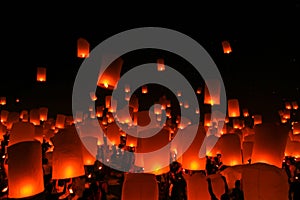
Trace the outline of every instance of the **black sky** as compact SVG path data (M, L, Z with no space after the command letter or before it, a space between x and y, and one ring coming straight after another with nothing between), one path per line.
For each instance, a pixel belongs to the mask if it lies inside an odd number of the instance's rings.
M300 16L299 1L281 1L283 2L262 5L258 3L240 5L215 3L208 6L202 5L184 5L178 4L165 7L159 4L155 5L149 5L145 2L137 7L126 7L120 9L121 4L107 7L86 3L82 5L75 5L76 9L70 7L62 8L58 5L42 5L29 9L17 10L12 6L4 6L2 10L9 9L8 14L1 14L1 45L2 59L0 77L0 96L6 96L8 101L5 108L16 109L35 107L48 106L50 111L68 114L71 112L71 99L73 83L82 60L76 57L76 42L79 37L85 37L90 43L91 49L107 38L122 31L137 27L154 26L169 28L179 31L191 37L200 43L212 57L220 71L223 78L228 98L238 98L242 107L246 107L254 114L263 114L266 120L271 120L285 100L300 100L298 88L300 88L300 30ZM47 67L47 84L36 83L36 67ZM230 55L223 55L221 44L222 40L230 40L234 52ZM14 102L15 98L21 98L19 105Z

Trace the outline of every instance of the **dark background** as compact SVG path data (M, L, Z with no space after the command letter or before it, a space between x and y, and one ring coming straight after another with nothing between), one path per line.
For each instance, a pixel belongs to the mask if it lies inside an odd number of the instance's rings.
M49 114L55 116L56 113L71 114L71 99L73 84L82 59L77 58L77 39L82 36L89 41L92 49L104 40L117 33L133 28L148 26L155 26L173 29L181 32L191 37L200 43L212 57L220 71L224 81L227 97L239 99L241 108L248 108L251 114L262 114L265 121L277 120L278 110L284 107L284 101L300 101L299 91L300 81L299 75L300 61L300 2L294 0L275 3L256 3L240 4L225 2L206 5L200 3L193 5L173 2L165 5L146 2L136 5L112 3L114 5L94 4L87 2L63 6L59 4L27 4L3 5L1 15L1 51L0 96L7 96L7 105L0 107L0 109L17 110L27 109L45 106L49 107ZM47 67L47 83L36 82L36 67ZM221 44L222 40L230 40L233 52L229 55L224 55ZM122 73L127 71L136 58L140 60L138 51L135 57L133 53L125 62ZM197 78L193 77L192 71L180 69L187 77L191 77L191 84L197 85ZM155 61L157 54L151 54L143 53L145 60ZM167 59L165 63L173 63L171 59ZM19 103L14 102L16 98L20 99Z

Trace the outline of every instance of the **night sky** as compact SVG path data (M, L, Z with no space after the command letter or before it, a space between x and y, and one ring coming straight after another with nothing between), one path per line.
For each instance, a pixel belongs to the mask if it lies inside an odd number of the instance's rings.
M300 72L300 33L299 29L300 17L299 0L267 5L256 4L248 5L237 5L237 8L227 5L192 6L176 5L167 9L159 5L140 5L141 9L134 8L124 9L120 12L113 7L92 9L96 5L84 5L80 8L66 10L62 8L42 6L38 9L25 9L20 11L8 6L9 14L1 14L1 52L2 58L0 78L0 96L7 96L7 105L0 107L0 109L17 110L48 106L50 114L71 114L71 99L73 84L78 70L83 60L76 57L77 49L76 43L79 36L87 39L90 43L91 50L101 42L117 33L133 28L152 26L170 28L187 35L199 42L207 51L215 62L223 78L228 98L239 98L241 108L248 108L251 114L262 114L265 121L273 120L278 118L278 109L283 108L285 101L300 101ZM36 67L47 67L47 83L36 82ZM229 55L223 54L221 43L224 39L230 41L233 52ZM123 72L125 72L135 61L125 60ZM182 71L192 81L197 81L192 78L191 71ZM136 56L128 56L132 59L137 59L138 51ZM151 55L142 54L151 60ZM15 98L20 98L20 102L16 103ZM165 61L172 63L171 57Z

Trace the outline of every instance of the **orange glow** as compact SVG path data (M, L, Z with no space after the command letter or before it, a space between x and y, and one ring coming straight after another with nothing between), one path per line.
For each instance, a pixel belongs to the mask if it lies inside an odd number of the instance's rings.
M239 103L238 99L229 99L228 102L228 116L231 117L239 117L240 115Z
M6 97L0 97L0 105L6 105Z
M95 93L94 92L90 92L90 97L92 101L96 101L97 99L97 97Z
M210 79L212 80L207 80L206 83L204 90L204 104L213 105L219 105L220 103L220 99L221 85L219 80L218 80ZM211 90L210 92L208 86L208 84Z
M197 94L201 94L202 90L201 86L200 88L199 86L196 91Z
M292 102L292 105L293 109L297 110L298 109L298 105L296 101Z
M148 93L148 89L147 86L143 85L145 86L142 86L142 93L144 94Z
M190 170L198 170L199 169L199 165L197 161L192 161L190 165Z
M45 82L46 80L46 68L44 67L38 67L37 70L37 81L40 82Z
M285 102L285 108L289 110L293 108L292 107L290 103L291 102Z
M164 59L157 59L157 71L165 71Z
M108 81L105 81L103 84L105 88L108 88L109 86Z
M16 101L18 103L21 101L17 98Z
M77 57L82 58L87 58L89 57L89 53L90 49L89 51L90 46L87 40L83 38L79 38L77 41Z
M227 40L223 41L222 40L222 45L224 54L228 54L232 52L232 51L229 41L225 41Z
M244 117L248 117L249 115L248 109L246 108L244 108L243 111L243 115Z
M30 184L24 184L20 189L20 195L24 197L26 197L34 195L33 190L33 186Z

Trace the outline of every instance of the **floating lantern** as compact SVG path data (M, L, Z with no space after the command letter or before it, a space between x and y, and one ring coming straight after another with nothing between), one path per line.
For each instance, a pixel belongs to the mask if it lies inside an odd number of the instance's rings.
M23 119L25 114L26 115L28 116L28 111L26 110L22 110L20 113L19 117L21 118L19 119Z
M197 94L201 94L202 92L202 87L198 87L196 91Z
M55 147L53 151L53 168L52 179L66 179L81 176L85 174L83 157L82 153L82 149L81 147L82 143L78 135L76 130L75 125L66 127L65 129L60 129L58 133L51 139Z
M88 58L89 56L90 50L90 46L89 42L85 39L83 38L79 38L77 41L77 57L80 58Z
M230 41L224 40L226 41L222 41L222 45L224 54L230 54L232 51L231 46L229 42Z
M142 86L142 93L144 94L148 93L148 89L147 85L143 85L145 86Z
M122 58L118 58L110 65L104 61L102 64L103 65L109 65L102 74L103 75L99 76L98 82L97 84L98 86L103 88L112 90L113 89L117 86L117 82L119 81L121 69L123 64L123 60Z
M228 102L228 116L231 117L239 117L240 115L239 103L238 99L229 99Z
M37 81L40 82L46 82L46 68L44 67L38 67L37 70Z
M249 116L249 112L247 108L245 108L241 111L243 111L243 115L244 117L248 117Z
M39 113L40 121L47 121L48 117L48 108L46 107L43 107L39 108Z
M165 68L164 59L157 59L157 71L165 71Z
M14 144L26 141L32 141L34 140L35 130L34 126L32 123L28 122L15 122L17 123L13 123L11 130L10 136L9 145L10 146Z
M282 160L283 160L288 136L289 132L288 128L282 125L277 125L269 123L262 123L264 124L259 124L254 127L255 134L254 135L254 143L252 155L252 163L262 162L265 163L276 166L280 168L282 167Z
M119 145L120 143L120 138L121 136L118 125L116 123L112 123L107 126L107 131L106 129L105 135L107 138L108 144L111 145Z
M206 80L205 82L204 99L204 104L215 105L219 105L220 103L220 99L221 85L219 80L215 80L211 79L210 80ZM209 89L207 86L208 84L210 87Z
M211 113L205 113L204 116L204 126L210 127L211 125L212 127Z
M130 85L126 84L124 90L125 93L129 93L131 90L130 89Z
M295 101L293 101L292 104L292 108L295 110L299 109L298 108L298 103Z
M6 97L0 97L0 105L6 105Z
M42 165L42 151L40 142L36 141L28 141L26 142L22 142L8 147L8 155L9 159L8 166L8 198L14 198L18 199L20 198L24 198L36 195L43 192L44 190L43 170Z
M260 115L253 115L253 123L254 125L261 124L262 124L262 116Z
M57 114L55 123L55 127L59 129L63 129L65 126L65 122L66 116L62 114Z
M39 109L31 109L29 113L29 116L30 122L34 124L35 125L40 125L40 114Z
M90 92L90 97L92 101L96 101L97 100L97 96L96 96L95 92Z
M298 122L294 122L292 126L293 128L293 134L300 134L300 123Z

